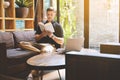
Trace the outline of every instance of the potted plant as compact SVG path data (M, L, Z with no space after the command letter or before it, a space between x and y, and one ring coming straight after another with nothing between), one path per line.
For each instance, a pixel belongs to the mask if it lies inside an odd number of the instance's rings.
M15 2L18 7L16 7L16 17L20 18L24 18L28 16L29 11L29 7L33 6L33 4L32 0L16 0Z

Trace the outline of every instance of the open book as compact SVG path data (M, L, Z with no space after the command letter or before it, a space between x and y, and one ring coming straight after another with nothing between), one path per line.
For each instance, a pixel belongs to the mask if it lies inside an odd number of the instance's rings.
M53 27L52 23L48 23L44 24L41 22L38 24L41 30L41 31L46 30L51 32L55 32L54 28Z

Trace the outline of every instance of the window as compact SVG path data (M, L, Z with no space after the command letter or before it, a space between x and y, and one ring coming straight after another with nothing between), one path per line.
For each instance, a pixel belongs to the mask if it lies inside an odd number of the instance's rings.
M84 24L84 0L60 0L60 22L62 26L64 31L64 34L65 42L67 38L72 37L78 37L83 36Z
M90 22L89 27L90 25L89 32L90 32L89 35L90 36L89 39L89 44L90 46L88 47L92 48L96 48L96 49L98 48L99 50L99 47L100 43L111 42L117 42L119 41L118 37L119 39L119 0L90 0L90 7L89 5L90 13L89 15L90 19L89 18Z

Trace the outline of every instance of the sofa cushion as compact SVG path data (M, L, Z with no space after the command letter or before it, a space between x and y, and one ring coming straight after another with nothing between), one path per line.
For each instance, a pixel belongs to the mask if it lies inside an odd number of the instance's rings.
M13 32L13 33L15 41L15 47L18 47L19 42L23 41L34 42L35 42L35 31L17 31Z
M0 43L6 43L6 47L9 48L13 48L14 47L14 43L13 34L10 32L0 32Z
M7 49L7 58L13 58L11 59L15 58L19 59L18 58L20 59L21 57L23 59L31 55L33 56L34 55L38 54L38 53L31 51L27 50L23 50L19 48L14 48L16 49Z

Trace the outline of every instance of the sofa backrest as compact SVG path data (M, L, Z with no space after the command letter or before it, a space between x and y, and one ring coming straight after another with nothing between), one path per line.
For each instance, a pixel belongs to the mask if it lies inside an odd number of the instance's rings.
M14 48L14 41L13 34L10 32L0 32L0 43L6 43L6 47L9 48Z
M19 42L23 41L34 42L35 42L35 31L31 30L33 31L17 31L13 32L13 34L15 42L15 47L18 47Z

